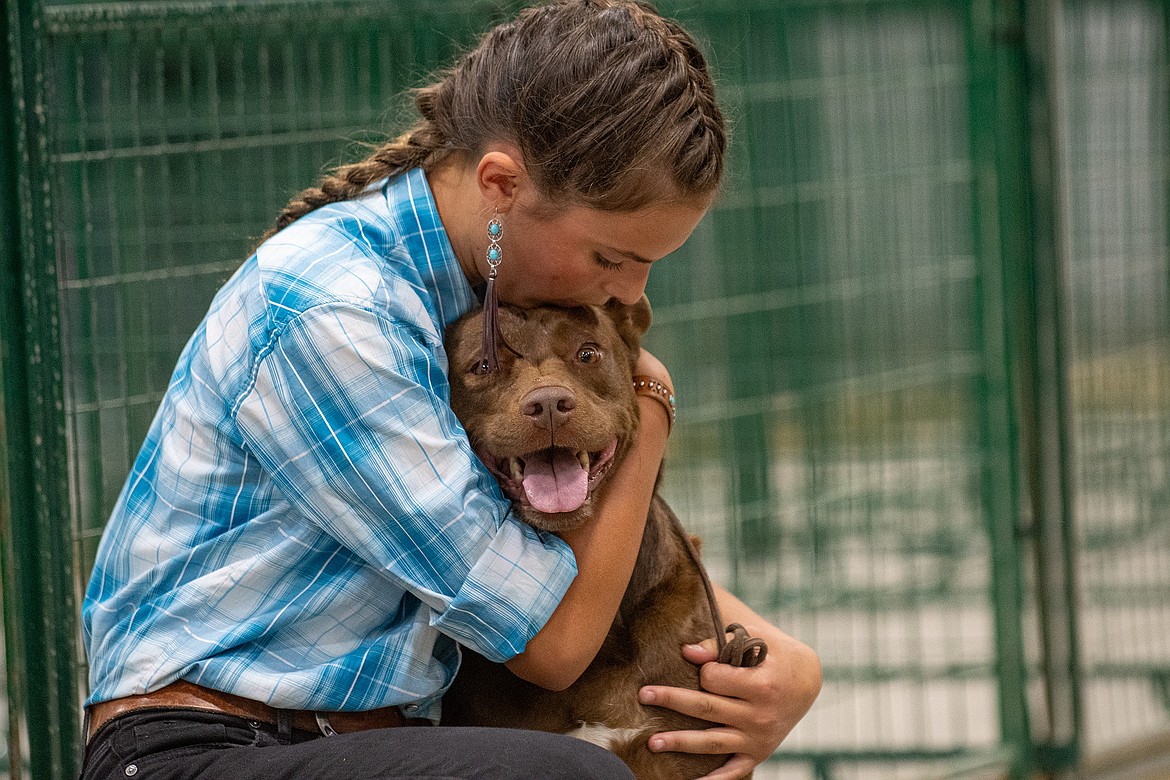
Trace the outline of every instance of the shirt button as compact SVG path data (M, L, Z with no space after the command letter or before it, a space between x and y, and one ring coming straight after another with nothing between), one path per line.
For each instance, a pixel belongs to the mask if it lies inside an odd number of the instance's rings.
M404 709L405 713L412 715L418 712L420 708L418 704L411 703L405 706Z
M132 777L136 775L138 771L138 767L134 764L130 764L124 769L124 774L128 777Z

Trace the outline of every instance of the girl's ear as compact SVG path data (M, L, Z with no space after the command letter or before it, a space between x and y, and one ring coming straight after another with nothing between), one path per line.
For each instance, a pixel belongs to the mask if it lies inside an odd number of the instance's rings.
M652 313L648 297L644 294L636 304L628 305L616 300L612 300L603 307L605 313L614 323L621 337L632 353L632 357L636 359L642 338L651 324Z
M476 168L477 183L486 203L502 213L506 213L512 206L517 197L518 191L528 177L517 151L509 147L500 147L488 151L481 157Z

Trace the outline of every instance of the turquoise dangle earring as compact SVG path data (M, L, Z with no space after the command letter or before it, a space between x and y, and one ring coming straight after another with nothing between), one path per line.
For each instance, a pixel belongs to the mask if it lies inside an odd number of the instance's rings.
M499 368L498 298L496 290L496 281L498 268L503 258L503 250L499 243L504 229L497 210L487 225L489 244L486 254L486 258L489 266L489 272L484 302L484 323L481 359L477 367L477 373L482 374L492 373Z

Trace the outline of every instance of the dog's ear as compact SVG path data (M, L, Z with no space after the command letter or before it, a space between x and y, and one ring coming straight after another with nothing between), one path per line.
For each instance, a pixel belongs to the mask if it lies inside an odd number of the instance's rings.
M700 536L693 534L688 534L689 539L696 552L701 554L702 543L702 539Z
M628 305L613 299L603 307L606 315L610 317L633 356L637 356L642 338L650 326L652 317L651 307L647 296L644 294L636 304Z

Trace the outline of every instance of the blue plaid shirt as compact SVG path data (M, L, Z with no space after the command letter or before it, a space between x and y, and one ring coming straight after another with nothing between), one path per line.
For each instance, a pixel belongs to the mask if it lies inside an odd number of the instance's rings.
M319 208L265 242L222 288L181 355L165 397L105 529L82 610L90 669L91 703L150 691L180 679L281 707L333 711L400 705L409 716L439 718L439 699L459 667L458 641L499 662L518 654L547 620L577 572L572 552L558 537L538 533L514 518L495 481L473 454L450 405L442 331L478 303L449 245L424 174L416 169L384 183L357 199Z

